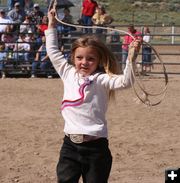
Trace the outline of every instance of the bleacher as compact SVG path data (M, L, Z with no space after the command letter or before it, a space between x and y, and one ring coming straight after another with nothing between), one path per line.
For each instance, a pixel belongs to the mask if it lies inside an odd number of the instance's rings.
M11 49L10 51L7 51L7 56L4 60L4 67L3 71L5 72L7 77L30 77L31 75L31 67L35 57L31 57L28 61L26 61L19 57L15 58L14 55L15 51L14 53ZM64 47L64 53L68 53L70 52L71 46L74 40L83 35L82 31L80 30L75 30L77 31L72 31L65 35L62 34L60 37L63 39ZM102 34L97 36L101 36L102 39L117 57L118 61L121 62L121 42L115 42L109 41L110 36L112 36L112 34ZM37 77L44 77L45 75L39 68L37 71ZM52 67L50 69L51 72L53 77L58 77L58 75L57 74L52 65ZM33 55L35 55L37 51L38 50L32 50L29 52ZM20 33L18 32L13 32L13 35L14 37L16 33L17 38L18 37ZM19 53L23 54L27 52L25 51L17 51L18 55ZM17 42L14 43L17 44Z

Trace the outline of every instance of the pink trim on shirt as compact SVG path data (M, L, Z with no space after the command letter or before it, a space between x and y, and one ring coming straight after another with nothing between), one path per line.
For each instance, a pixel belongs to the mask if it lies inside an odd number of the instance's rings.
M82 104L84 100L84 90L86 86L90 85L92 81L91 81L87 78L86 78L84 83L81 85L80 84L79 93L81 97L79 99L73 100L63 100L61 106L61 110L62 110L66 107L74 106L78 106Z

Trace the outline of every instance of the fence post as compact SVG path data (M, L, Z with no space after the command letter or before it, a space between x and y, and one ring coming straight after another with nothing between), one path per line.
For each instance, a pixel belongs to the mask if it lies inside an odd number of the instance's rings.
M171 31L172 37L171 44L174 44L175 38L174 34L175 32L175 27L173 25Z

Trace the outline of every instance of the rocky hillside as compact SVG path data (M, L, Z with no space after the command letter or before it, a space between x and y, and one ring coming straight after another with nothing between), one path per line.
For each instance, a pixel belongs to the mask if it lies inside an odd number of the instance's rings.
M115 6L119 8L119 10L125 11L128 10L142 10L159 11L169 11L180 12L180 0L100 0L97 2L104 3L112 7Z

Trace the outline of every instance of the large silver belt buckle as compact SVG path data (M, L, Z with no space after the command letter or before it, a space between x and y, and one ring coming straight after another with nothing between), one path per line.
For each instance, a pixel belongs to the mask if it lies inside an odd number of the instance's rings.
M83 142L84 142L84 135L82 134L70 134L69 136L71 141L75 143L79 144Z

